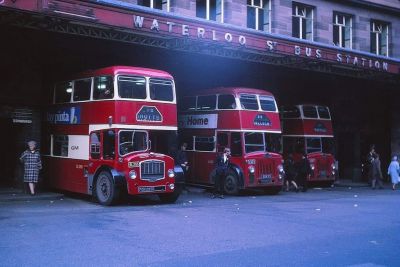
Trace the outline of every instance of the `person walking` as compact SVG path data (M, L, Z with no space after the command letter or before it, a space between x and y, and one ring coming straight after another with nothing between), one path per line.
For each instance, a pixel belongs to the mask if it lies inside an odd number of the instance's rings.
M375 153L373 156L374 160L373 158L371 169L372 167L372 189L375 189L378 183L379 189L383 189L383 185L382 178L383 178L381 170L381 163L379 158L379 154Z
M285 177L285 182L286 190L284 191L288 192L290 188L290 185L293 185L297 193L299 191L298 186L295 181L297 174L296 168L292 153L290 153L284 163Z
M370 150L366 157L366 162L365 166L368 180L368 182L371 186L372 184L373 177L372 172L372 164L374 159L374 155L376 154L375 150L375 146L373 143L370 147Z
M303 152L301 160L297 163L297 178L298 186L299 184L302 188L302 192L306 192L308 189L308 180L310 176L312 173L312 171L309 160L307 158L306 154L304 153Z
M230 157L231 153L230 148L225 148L223 153L222 155L218 155L215 161L216 169L214 188L212 198L218 197L223 199L224 197L224 186L226 175L227 177L230 161Z
M28 149L23 152L20 157L20 161L24 164L24 182L29 184L30 193L31 195L35 195L35 187L38 182L39 174L40 169L42 168L42 164L39 151L37 149L37 145L35 141L30 141L26 144L28 145Z
M397 183L399 183L399 174L400 168L397 156L393 156L391 163L389 165L387 174L390 175L392 184L392 190L395 190L396 188Z

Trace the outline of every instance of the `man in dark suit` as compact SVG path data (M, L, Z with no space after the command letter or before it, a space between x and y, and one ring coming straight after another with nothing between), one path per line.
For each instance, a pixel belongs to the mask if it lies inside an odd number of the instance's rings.
M229 160L231 153L230 148L226 148L225 147L223 155L218 155L215 161L216 167L216 171L214 187L212 198L214 198L218 196L223 199L224 197L223 192L224 194L224 189L225 177L227 176L230 162Z

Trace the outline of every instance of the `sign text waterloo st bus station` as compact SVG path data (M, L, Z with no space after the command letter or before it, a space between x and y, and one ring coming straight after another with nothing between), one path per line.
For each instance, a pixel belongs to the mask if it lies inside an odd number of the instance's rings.
M154 18L146 18L142 16L133 15L133 26L136 28L143 28L145 20L151 22L149 28L151 31L160 32L160 27L166 25L169 33L176 33L177 30L183 36L209 40L217 42L235 43L241 46L246 46L247 40L245 35L236 35L229 32L223 32L223 33L201 27L197 27L184 24L180 24L169 21L160 21ZM375 59L366 58L366 57L340 53L336 53L336 62L340 64L345 64L357 67L388 71L388 63L384 61L380 61ZM321 49L293 44L293 55L298 56L304 56L309 58L313 58L317 60L333 60L327 58L323 50ZM280 52L278 48L280 44L276 41L270 40L265 40L265 50L269 52L279 53Z

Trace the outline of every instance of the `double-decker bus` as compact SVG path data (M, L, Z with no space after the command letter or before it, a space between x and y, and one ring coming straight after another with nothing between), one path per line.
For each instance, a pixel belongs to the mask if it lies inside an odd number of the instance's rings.
M190 168L186 179L188 183L203 185L213 185L215 180L215 170L214 161L217 155L227 147L231 148L231 167L225 181L224 189L227 194L236 194L242 189L268 189L272 193L278 193L282 187L284 175L282 164L282 157L279 153L281 132L278 110L274 96L265 90L235 87L229 88L216 88L203 91L196 95L188 95L183 98L178 106L179 111L178 120L180 141L188 144L187 151Z
M301 157L301 154L305 153L310 162L312 173L309 181L313 182L322 181L333 183L337 172L333 153L334 145L333 130L329 108L325 106L317 105L297 105L282 107L281 110L282 129L283 153L284 157L291 153L297 162Z
M168 155L169 147L177 133L176 95L173 77L164 71L143 68L122 66L113 66L79 74L73 78L55 84L52 104L47 113L45 162L46 172L50 186L58 189L87 194L95 196L101 205L111 205L116 201L123 189L130 195L157 194L163 202L173 202L179 197L179 190L175 190L178 169L174 167L174 159Z

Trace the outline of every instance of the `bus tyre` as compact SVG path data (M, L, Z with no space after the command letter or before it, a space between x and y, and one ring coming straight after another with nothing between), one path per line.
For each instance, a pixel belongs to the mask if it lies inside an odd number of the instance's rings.
M162 194L160 194L158 195L160 199L161 202L166 203L175 203L178 198L180 194L176 192L172 192L174 193Z
M227 176L225 178L224 187L224 191L229 195L237 195L239 191L238 184L238 178L236 174L232 171L229 171Z
M114 204L118 198L119 194L119 192L114 183L110 173L106 171L102 171L98 176L96 182L95 191L98 202L102 205L108 206Z

